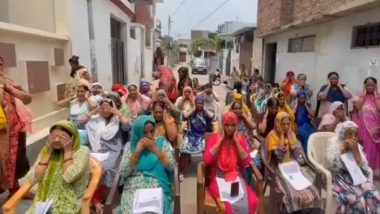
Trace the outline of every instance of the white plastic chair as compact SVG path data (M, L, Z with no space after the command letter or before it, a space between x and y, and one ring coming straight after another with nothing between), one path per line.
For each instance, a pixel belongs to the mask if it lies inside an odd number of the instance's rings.
M335 199L332 194L332 177L330 172L327 168L327 164L326 153L329 146L329 138L334 136L334 132L316 132L309 137L308 144L308 149L307 154L310 162L320 173L324 175L325 181L322 180L322 178L316 178L319 180L316 185L319 190L325 189L326 193L326 202L324 207L325 211L325 214L335 213L337 209L337 203Z

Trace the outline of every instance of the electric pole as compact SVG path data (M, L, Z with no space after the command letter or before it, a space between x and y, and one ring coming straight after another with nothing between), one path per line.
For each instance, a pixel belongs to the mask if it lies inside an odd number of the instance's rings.
M172 21L170 15L168 17L168 35L169 39L168 44L169 48L168 49L168 65L170 65L172 60L172 54L171 47L172 49L171 45L172 47L171 28Z

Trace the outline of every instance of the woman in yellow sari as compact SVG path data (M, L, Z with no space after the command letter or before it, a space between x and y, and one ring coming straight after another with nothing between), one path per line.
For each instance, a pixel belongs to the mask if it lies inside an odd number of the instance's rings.
M295 116L293 111L289 105L286 101L286 98L284 93L283 92L279 92L274 95L274 99L276 100L278 108L278 113L284 112L284 113L288 114L289 118L291 122L291 126L293 131L295 132L297 131L297 127L295 121Z
M301 165L305 164L305 162L303 150L295 134L292 130L290 117L287 113L279 112L275 119L275 127L267 136L264 148L265 150L263 159L265 158L271 167L275 170L274 183L274 189L280 196L280 204L273 204L283 210L287 213L300 212L309 213L320 213L322 206L322 202L317 189L313 185L301 190L296 190L282 175L278 168L278 164L291 161L296 161ZM302 167L301 170L305 176L310 174L307 167Z
M250 120L252 120L252 116L251 109L246 104L243 99L243 95L239 93L236 93L234 96L233 102L231 103L238 102L241 104L242 108L242 112L245 116L246 117ZM232 110L232 104L229 105L224 108L224 113L228 112Z

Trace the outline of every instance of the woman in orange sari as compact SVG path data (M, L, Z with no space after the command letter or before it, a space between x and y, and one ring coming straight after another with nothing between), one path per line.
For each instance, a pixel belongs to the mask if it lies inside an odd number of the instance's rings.
M166 109L167 104L166 103L171 101L154 100L152 104L152 111L153 109L152 115L155 120L156 124L155 135L156 137L161 136L165 137L171 144L173 147L176 143L178 134L178 127L175 119L166 112L167 108Z
M32 115L30 110L26 105L32 103L32 98L30 94L24 91L21 87L11 80L6 77L4 73L4 60L0 55L0 99L1 105L4 110L5 115L7 119L7 123L5 129L0 131L0 193L8 189L11 197L19 188L18 179L24 176L28 172L30 167L26 154L26 132L31 132Z
M257 197L251 188L244 180L240 171L245 169L250 164L251 160L246 139L242 134L238 133L237 128L238 119L235 113L231 112L227 112L222 116L223 129L220 133L214 134L207 143L204 155L205 164L211 168L211 181L208 189L213 197L217 199L220 203L221 198L219 191L219 183L218 179L224 180L226 182L239 182L239 189L243 189L244 193L242 197L236 201L232 202L224 202L226 214L243 213L255 214L258 206L258 201Z

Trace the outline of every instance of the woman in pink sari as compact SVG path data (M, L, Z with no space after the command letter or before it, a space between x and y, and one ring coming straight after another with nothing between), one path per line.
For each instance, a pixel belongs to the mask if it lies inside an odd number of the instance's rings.
M209 186L209 190L212 196L218 200L218 205L221 200L217 178L225 181L226 182L239 182L239 188L244 190L241 198L232 203L228 202L224 202L225 210L225 214L246 213L255 214L258 206L258 198L248 184L247 184L242 176L241 171L246 169L245 168L249 165L251 160L246 139L243 135L237 132L237 127L238 119L235 113L231 112L224 113L222 120L223 128L222 133L214 134L206 144L206 149L204 153L204 159L206 166L211 167L211 181Z
M136 119L141 113L143 113L147 110L151 99L148 97L139 93L138 90L137 86L133 84L132 84L128 86L128 92L129 92L124 99L132 115L132 120Z
M359 134L364 146L364 151L367 155L369 165L372 169L374 173L374 179L380 180L380 115L380 95L377 88L377 80L372 77L367 77L364 82L364 92L359 95L359 99L355 103L355 108L357 111L356 115L353 118L354 122L359 125Z
M174 103L178 97L177 82L177 80L176 80L172 70L169 68L165 66L160 66L159 69L159 83L158 87L159 89L163 89L166 93L170 101Z

